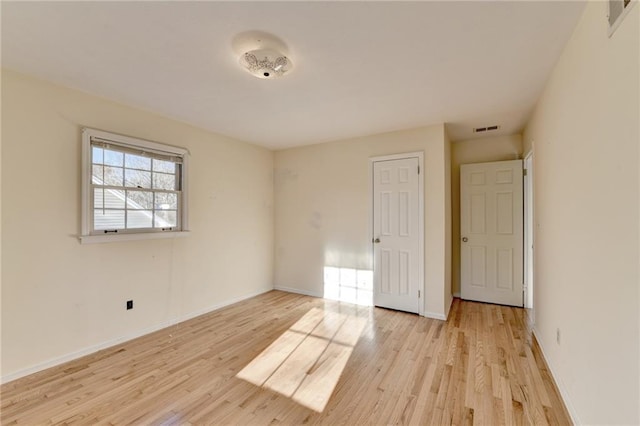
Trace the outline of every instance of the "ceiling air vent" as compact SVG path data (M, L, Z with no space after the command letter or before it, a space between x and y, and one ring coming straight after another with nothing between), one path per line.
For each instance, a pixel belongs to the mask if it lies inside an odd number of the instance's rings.
M482 127L474 128L473 131L475 133L481 133L498 130L501 127L497 125L493 125L493 126Z

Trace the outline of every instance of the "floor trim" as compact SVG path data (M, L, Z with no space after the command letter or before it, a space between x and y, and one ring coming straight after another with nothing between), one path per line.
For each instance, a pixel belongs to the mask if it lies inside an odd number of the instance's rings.
M285 292L299 294L308 296L313 297L323 298L325 296L322 294L320 294L312 291L295 288L280 286L274 286L274 290L284 291Z
M539 337L539 333L534 325L532 332L536 340L545 363L553 379L567 410L568 413L574 425L578 425L583 424L580 420L575 408L571 402L571 400L564 384L555 372L545 351L541 340Z
M312 297L324 298L323 295L312 291L295 288L280 286L275 286L273 290L277 290L292 293L304 295ZM424 312L424 317L446 321L447 317L446 315L440 313L428 312ZM453 304L453 298L451 302Z
M439 313L428 312L424 312L424 317L446 321L447 317L443 314Z
M445 423L461 424L470 419L487 425L530 418L528 412L559 424L572 424L570 416L522 309L456 300L450 314L452 321L442 322L388 309L374 309L281 291L272 291L148 335L3 385L2 423L28 424L69 423L76 419L86 419L107 424L155 424L175 420L175 413L167 412L167 404L180 415L180 421L196 424L253 424L257 423L316 424L392 424L400 419L410 424L437 425ZM475 354L465 353L465 346L478 349L491 369L502 368L502 359L515 361L505 366L507 374L500 382L483 380L484 365L477 366ZM306 339L292 341L290 332L306 321L324 336L342 336L341 342L327 351L331 338L322 343L308 333ZM297 382L302 373L309 382L303 391L262 386L271 377L291 383ZM505 385L512 389L521 389L521 410L513 405L514 395L500 391ZM504 356L494 357L485 349L499 346L504 349ZM262 351L266 348L276 348L276 359ZM504 321L476 321L480 318L500 318ZM263 366L256 359L266 359L271 366ZM546 349L556 350L549 341ZM545 393L550 404L544 406ZM309 365L318 366L311 373Z
M273 290L271 287L260 291L227 300L193 312L168 320L163 321L153 326L146 328L94 345L54 358L0 377L0 384L4 384L28 375L50 368L122 343L154 332L173 325L214 311Z

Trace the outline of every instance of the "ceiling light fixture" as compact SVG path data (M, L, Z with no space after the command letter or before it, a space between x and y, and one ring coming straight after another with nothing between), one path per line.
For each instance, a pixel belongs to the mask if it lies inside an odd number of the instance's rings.
M292 68L292 62L287 56L273 49L257 49L248 51L241 55L240 59L240 63L248 72L256 77L264 79L269 79L282 76Z

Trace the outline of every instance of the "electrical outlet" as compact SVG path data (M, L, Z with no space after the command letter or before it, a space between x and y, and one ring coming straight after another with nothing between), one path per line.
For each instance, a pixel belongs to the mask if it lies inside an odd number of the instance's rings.
M133 300L128 300L126 303L126 309L129 310L133 309Z
M556 333L556 340L558 345L560 345L561 340L559 339L561 339L560 330L561 329L557 328Z

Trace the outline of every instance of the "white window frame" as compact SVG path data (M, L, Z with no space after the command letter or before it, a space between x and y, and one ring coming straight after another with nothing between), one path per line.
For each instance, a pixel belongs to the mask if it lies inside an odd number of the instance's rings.
M82 190L81 223L81 233L79 237L81 244L114 242L119 241L153 239L183 237L189 235L188 226L188 161L189 153L187 149L178 147L89 128L82 128ZM181 174L181 195L178 201L178 230L146 229L141 230L129 229L125 232L98 234L93 230L92 193L92 139L97 139L111 143L115 146L153 151L167 155L181 157L182 161Z

